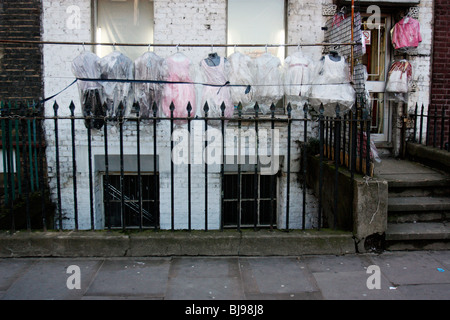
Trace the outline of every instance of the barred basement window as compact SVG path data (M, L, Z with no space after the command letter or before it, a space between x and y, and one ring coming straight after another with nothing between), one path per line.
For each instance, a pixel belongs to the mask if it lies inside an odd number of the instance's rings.
M257 175L257 194L255 203L255 177L254 173L242 173L240 184L238 184L239 174L224 174L223 189L224 194L223 203L223 220L224 227L236 227L238 223L239 209L240 211L240 227L255 227L255 205L257 206L256 211L256 227L263 227L276 226L277 208L277 177L268 175ZM240 192L240 199L237 198Z
M151 174L141 174L142 194L142 217L140 213L139 199L139 190L138 175L134 174L128 174L124 175L123 187L124 193L124 207L122 212L121 178L120 174L111 174L108 176L109 188L106 188L106 176L103 176L104 186L104 195L105 215L107 218L109 213L111 228L122 228L124 222L126 227L139 227L142 219L142 227L154 227L157 222L157 217L159 210L159 202L157 197L158 193L155 189L155 175ZM159 191L159 176L156 174L156 182Z

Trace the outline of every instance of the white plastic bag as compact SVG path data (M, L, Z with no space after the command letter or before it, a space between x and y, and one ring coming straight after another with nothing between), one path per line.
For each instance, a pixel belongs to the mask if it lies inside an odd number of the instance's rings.
M107 81L109 82L102 82L104 97L104 101L107 105L107 111L109 115L115 117L119 115L119 108L120 102L123 102L124 110L124 117L128 116L134 102L134 97L133 84L127 81L123 82ZM101 79L109 79L134 80L134 63L127 57L123 54L117 51L114 51L100 60Z
M342 116L351 109L355 102L356 96L355 90L349 80L349 67L342 56L339 61L334 61L329 55L325 55L316 65L309 93L309 101L312 107L318 111L319 111L320 105L323 104L324 110L324 115L330 117L336 117L336 107L339 103L340 111L340 116Z
M282 97L284 93L284 88L282 78L281 63L279 58L269 53L265 53L254 60L254 66L255 84L256 84L254 101L258 102L260 110L263 114L270 112L270 107L272 103L276 104Z
M307 94L310 88L311 79L313 67L313 62L300 51L297 51L285 59L284 70L284 90L286 97L288 103L293 103L299 106L303 107L303 105L307 100Z
M254 75L251 70L254 70L253 64L253 60L249 56L239 52L235 52L228 57L231 68L229 78L229 80L232 86L231 89L231 96L233 104L237 106L240 102L244 108L254 105L253 97L254 99L255 90L252 86L254 83Z
M90 116L98 116L98 119L85 120L85 124L87 128L94 128L99 129L103 126L104 122L101 118L105 115L102 106L102 85L97 81L87 81L79 80L77 83L79 91L81 105L83 116L87 117ZM81 79L83 78L88 79L100 79L100 66L99 64L100 58L92 52L84 51L72 61L72 71L76 78Z
M234 106L231 99L230 87L224 85L228 80L229 71L231 67L229 62L223 57L218 57L219 65L210 65L203 59L200 63L200 67L205 83L211 85L205 85L203 88L201 104L202 115L204 116L204 106L207 101L209 109L208 113L208 117L218 118L222 115L221 106L223 102L225 104L224 117L232 117L234 112ZM218 123L212 122L209 124L216 124Z
M153 116L153 103L156 103L157 107L159 108L161 101L163 87L163 83L135 83L134 87L135 97L135 101L139 103L140 109L140 115L143 117ZM135 61L135 80L143 80L162 81L164 78L164 71L163 67L164 59L152 52L146 52ZM157 116L160 114L157 111Z

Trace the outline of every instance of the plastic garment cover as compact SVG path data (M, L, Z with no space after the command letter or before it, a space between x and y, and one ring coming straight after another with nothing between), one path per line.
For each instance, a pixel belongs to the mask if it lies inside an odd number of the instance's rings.
M399 93L407 93L409 88L409 84L412 78L412 67L410 63L406 60L401 60L393 62L388 73L388 80L386 86L386 92Z
M286 98L288 103L294 103L302 107L305 102L307 102L307 94L309 90L311 81L311 77L313 69L313 62L300 51L298 51L289 56L285 59L284 72L284 86Z
M284 88L283 84L280 59L274 56L269 53L265 53L254 60L254 70L256 88L254 100L259 104L260 111L264 114L270 112L270 107L272 103L276 104L282 97L284 93Z
M220 108L223 102L225 105L225 112L224 110L225 117L232 117L234 110L234 106L232 103L231 98L230 87L224 85L228 80L228 74L230 67L229 62L224 58L220 56L220 63L216 66L211 66L207 64L205 60L202 60L200 64L202 74L206 83L215 86L210 86L208 85L204 86L202 96L202 112L204 111L203 107L207 101L209 109L207 117L221 117L222 112Z
M187 83L168 83L164 84L162 99L162 111L166 117L171 117L170 105L173 102L175 108L173 112L173 117L177 118L182 117L188 117L187 105L190 101L192 109L190 114L192 118L196 112L196 93L194 84L192 82L193 75L191 62L187 56L182 53L178 52L165 59L165 64L167 69L165 72L166 77L165 80L172 82L189 82Z
M98 82L92 81L82 81L80 80L77 82L79 91L83 116L104 116L104 112L102 108L101 93L102 95L102 85ZM100 58L92 52L84 51L72 61L72 71L76 78L100 79L100 68L99 64ZM92 119L90 120L85 120L85 124L87 128L93 128L100 129L103 125L103 120L97 119Z
M322 57L316 66L313 75L311 86L309 93L309 101L311 106L318 112L321 104L323 104L324 110L324 116L332 117L336 117L336 105L339 104L340 108L340 116L344 115L351 108L355 102L356 97L356 93L349 80L349 67L342 56L339 61L332 60L329 55Z
M129 82L102 82L104 96L103 100L107 105L107 111L109 116L115 117L119 115L119 108L120 102L123 102L124 110L124 117L128 116L134 102L134 97L133 84ZM114 51L100 60L101 79L113 79L134 80L134 63L126 56L118 51Z
M420 32L420 25L419 21L410 17L403 17L391 30L391 36L393 47L397 50L401 49L406 50L409 48L416 48L422 40Z
M135 83L134 87L135 97L135 101L140 105L140 116L145 117L153 116L153 103L155 102L158 107L160 106L163 87L163 83ZM135 80L143 80L162 81L164 78L164 68L163 70L164 59L152 52L146 52L135 61Z
M231 68L229 76L229 80L232 85L238 85L231 87L231 96L232 102L236 107L240 102L244 108L253 105L254 88L250 86L254 84L254 76L252 72L253 68L253 60L249 56L239 52L235 52L228 57ZM250 92L246 92L248 88Z

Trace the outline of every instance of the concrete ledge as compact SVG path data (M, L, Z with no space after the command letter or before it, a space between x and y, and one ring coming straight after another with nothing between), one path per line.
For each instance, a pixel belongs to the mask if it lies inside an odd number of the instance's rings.
M245 231L241 233L234 231L211 231L207 232L201 231L186 232L182 231L171 232L163 231L159 232L147 231L140 233L125 234L120 232L108 232L104 231L96 232L18 232L12 235L5 232L0 234L0 258L15 257L110 257L193 256L282 256L316 254L329 254L340 255L350 253L355 253L355 246L351 232L338 232L326 230L318 231L294 231L289 233L278 231L271 232L264 230L257 232Z
M450 174L450 152L427 146L421 145L422 144L408 142L406 147L407 151L407 156L411 159L446 172Z

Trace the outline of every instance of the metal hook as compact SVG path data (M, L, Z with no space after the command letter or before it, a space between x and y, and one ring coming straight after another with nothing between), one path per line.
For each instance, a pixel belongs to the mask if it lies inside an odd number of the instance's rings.
M150 53L151 45L152 44L149 44L148 46L148 50Z
M179 44L176 45L177 52L179 52Z
M267 54L268 50L268 45L266 43L265 47L265 51Z

